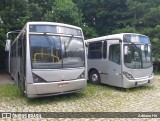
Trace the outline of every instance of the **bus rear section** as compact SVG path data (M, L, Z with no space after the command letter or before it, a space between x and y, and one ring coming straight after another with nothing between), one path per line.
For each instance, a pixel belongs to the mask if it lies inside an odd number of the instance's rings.
M138 34L130 33L122 33L120 34L110 35L102 37L95 38L87 40L85 41L89 44L88 51L88 76L90 81L95 84L99 84L101 83L124 88L130 88L147 84L153 82L153 67L151 55L151 46L149 38L147 36Z
M14 62L19 62L16 67L12 70L13 63L11 63L11 69L16 81L21 85L23 91L27 96L31 98L38 97L63 94L77 92L85 89L87 80L87 71L86 69L87 65L85 56L86 52L84 45L84 39L82 30L78 27L70 25L58 23L50 22L28 22L20 34L17 38L13 43L22 43L22 48L17 46L16 52L22 51L21 55L15 55L16 59L20 59ZM20 39L20 35L24 35L25 32L25 37L22 39ZM11 61L13 60L11 56Z

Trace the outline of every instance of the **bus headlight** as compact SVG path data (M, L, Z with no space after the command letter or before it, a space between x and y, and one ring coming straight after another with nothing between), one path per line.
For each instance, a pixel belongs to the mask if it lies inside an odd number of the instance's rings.
M36 83L42 83L47 82L45 80L33 73L32 72L33 78L33 82Z
M85 71L77 78L80 79L85 78Z
M133 76L127 72L123 71L123 74L130 80L134 80Z

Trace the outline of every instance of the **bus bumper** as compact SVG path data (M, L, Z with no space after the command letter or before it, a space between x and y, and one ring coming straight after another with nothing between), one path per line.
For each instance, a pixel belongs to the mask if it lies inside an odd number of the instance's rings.
M27 97L32 98L41 97L55 95L65 94L70 93L77 92L81 91L85 89L87 84L87 80L85 79L77 79L79 80L64 81L58 82L42 83L38 83L28 84L26 88L27 93Z
M129 88L141 86L147 84L152 83L154 81L153 76L152 74L152 76L145 78L141 78L133 80L130 80L125 77L124 76L123 88Z

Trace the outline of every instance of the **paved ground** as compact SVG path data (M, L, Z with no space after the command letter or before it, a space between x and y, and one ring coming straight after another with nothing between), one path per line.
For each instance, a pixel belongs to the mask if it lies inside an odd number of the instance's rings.
M14 81L13 81L8 73L2 73L4 74L0 74L0 85L10 83L14 83Z
M155 81L151 84L144 86L132 89L128 91L125 91L118 88L110 87L106 85L94 86L96 85L89 85L86 91L73 95L77 95L73 98L66 97L68 96L72 97L72 95L68 95L63 98L62 97L60 101L58 96L45 98L33 99L24 98L20 97L21 98L15 98L12 96L8 96L2 97L0 93L0 112L11 112L9 111L16 112L69 112L160 112L160 76L155 76ZM3 74L1 75L0 76L0 84L13 83L9 75ZM129 120L133 120L137 121L137 119L131 119ZM107 119L99 119L104 121ZM144 119L142 120L146 121L149 119ZM151 119L156 121L158 119ZM99 120L97 119L92 119L95 120ZM115 120L113 119L108 119L111 120ZM82 120L84 119L79 119Z

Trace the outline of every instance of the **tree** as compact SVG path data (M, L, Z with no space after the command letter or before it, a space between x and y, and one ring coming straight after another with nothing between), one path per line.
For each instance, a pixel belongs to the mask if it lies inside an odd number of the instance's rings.
M4 64L5 62L5 58L4 60L5 56L4 48L6 37L7 36L5 36L8 31L14 30L21 29L24 24L25 23L30 19L27 5L27 0L1 0L0 3L0 56L1 54L0 61L0 69L3 69L5 64Z
M118 28L122 28L126 26L123 25L124 16L124 12L128 10L125 9L127 8L126 4L126 0L91 0L92 1L86 0L74 0L74 2L78 4L79 7L84 15L83 23L85 23L89 25L89 27L91 27L95 28L99 36L110 34L112 33L112 31Z
M10 30L13 30L18 29L23 26L25 22L26 22L30 19L28 10L27 1L25 0L13 0L15 1L9 0L5 0L5 2L3 4L3 10L0 11L0 15L2 20L3 20L3 24L6 25L4 26Z
M90 37L94 37L97 36L95 29L92 29L94 28L88 26L87 24L83 23L82 22L83 15L79 9L78 8L76 4L71 1L73 0L58 0L53 4L52 9L51 11L47 11L45 15L44 14L44 19L42 20L56 22L65 23L77 26L82 27L83 30L86 37L86 38Z
M1 63L0 68L4 65L4 55L5 35L8 31L14 30L21 29L27 21L48 21L65 23L81 27L83 31L86 38L92 38L94 37L123 32L131 32L144 34L148 36L151 40L153 47L153 53L156 58L160 58L159 50L160 36L159 32L160 20L160 1L158 0L1 0L0 3L0 56L1 54L0 63Z
M52 7L52 10L51 11L47 11L47 12L44 17L44 20L48 21L57 22L65 23L75 25L81 25L82 15L79 11L76 5L77 4L75 4L70 0L57 0Z
M37 21L42 21L44 16L47 11L51 11L52 9L52 5L54 4L55 0L28 0L28 5L31 19L30 17L30 20Z

